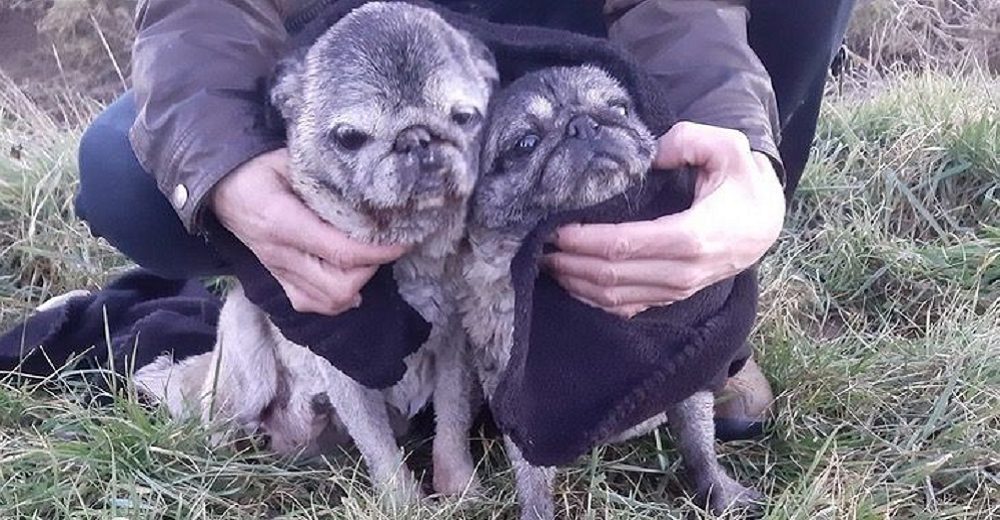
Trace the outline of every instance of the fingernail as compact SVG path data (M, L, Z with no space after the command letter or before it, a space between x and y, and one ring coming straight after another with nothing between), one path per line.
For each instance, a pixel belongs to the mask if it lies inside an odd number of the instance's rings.
M352 308L358 308L361 306L362 302L362 298L359 294L354 300L353 305L352 303Z

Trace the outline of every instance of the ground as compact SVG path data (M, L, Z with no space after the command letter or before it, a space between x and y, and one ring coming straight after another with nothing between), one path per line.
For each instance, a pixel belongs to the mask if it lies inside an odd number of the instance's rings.
M1000 81L990 63L996 50L969 36L977 33L949 19L968 10L986 30L1000 31L997 2L886 0L868 5L852 31L847 74L831 82L812 159L787 217L786 231L763 264L761 314L752 342L779 396L773 422L762 440L721 445L722 462L743 482L754 484L769 497L765 518L908 518L987 519L1000 517L1000 186ZM207 446L205 431L192 424L176 424L137 403L126 381L116 381L107 401L66 373L47 382L0 376L0 518L443 518L504 519L516 517L511 476L497 441L474 439L486 488L479 499L431 500L414 510L396 511L378 507L355 451L304 463ZM0 330L10 326L47 297L74 288L97 288L129 264L73 217L71 202L76 182L75 149L84 126L114 92L122 51L111 37L100 75L113 81L77 88L80 71L93 66L93 55L80 51L77 62L44 57L52 30L37 32L25 20L41 21L40 15L0 9L0 260ZM664 433L623 445L597 450L558 476L558 508L568 518L679 518L697 514L682 486L670 437ZM427 440L413 439L414 468L426 469ZM93 29L118 20L110 8L86 17ZM976 52L984 59L972 63L964 57Z

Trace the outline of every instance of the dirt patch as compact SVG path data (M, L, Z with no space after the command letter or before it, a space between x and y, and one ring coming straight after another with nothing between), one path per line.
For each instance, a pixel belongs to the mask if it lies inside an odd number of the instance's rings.
M37 27L45 11L37 9L0 7L0 49L5 49L0 55L0 70L18 84L51 77L59 72L55 57L50 53L41 52L42 39L39 34Z
M876 71L919 70L929 68L947 71L982 68L994 74L1000 73L1000 0L862 0L855 11L847 38L848 47L865 66Z
M129 73L130 51L133 34L131 19L133 0L66 0L54 2L14 2L13 6L0 6L0 71L45 110L58 117L67 96L80 96L104 102L112 100L126 88Z

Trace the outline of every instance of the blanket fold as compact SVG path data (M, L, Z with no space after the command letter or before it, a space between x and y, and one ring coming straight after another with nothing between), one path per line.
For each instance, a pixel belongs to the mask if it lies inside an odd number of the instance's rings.
M177 360L210 351L214 344L221 301L196 280L167 280L142 269L136 269L121 276L95 294L73 298L62 305L36 313L23 322L0 336L0 371L13 371L42 376L50 374L78 357L85 364L76 368L113 367L116 372L123 375L148 364L163 354L170 354Z
M305 346L326 359L339 370L353 379L370 388L387 388L400 380L405 372L405 358L420 347L429 337L430 325L401 297L390 265L381 266L373 277L361 290L362 302L361 306L333 317L295 311L279 283L249 250L231 234L220 226L213 225L210 235L212 244L227 262L242 285L247 298L265 312L286 338L297 344Z

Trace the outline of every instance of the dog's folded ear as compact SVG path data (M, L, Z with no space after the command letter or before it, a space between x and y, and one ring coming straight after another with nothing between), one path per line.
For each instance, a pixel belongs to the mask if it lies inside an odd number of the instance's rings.
M304 74L306 53L302 51L293 53L280 61L275 68L270 91L270 102L278 111L284 120L288 121L295 118L302 98L302 75Z
M479 75L487 80L492 90L495 90L498 85L500 80L495 57L489 48L477 38L467 31L459 30L462 35L469 46L469 55L472 57L473 63Z

